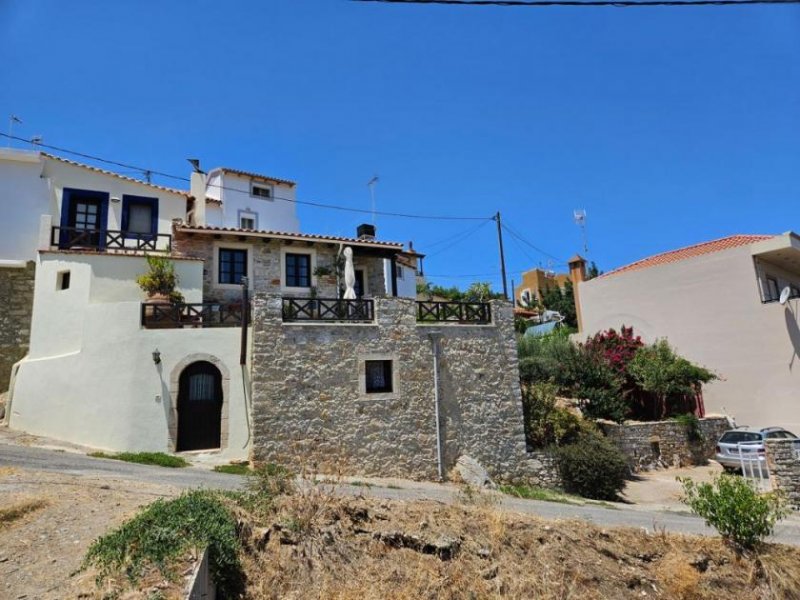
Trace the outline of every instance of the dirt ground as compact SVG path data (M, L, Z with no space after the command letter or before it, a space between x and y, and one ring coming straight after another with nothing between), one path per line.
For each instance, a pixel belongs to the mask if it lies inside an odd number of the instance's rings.
M628 481L623 496L626 502L650 510L688 511L688 509L680 500L682 493L682 487L677 478L689 477L697 482L707 482L723 471L720 465L711 461L707 466L701 466L672 469L658 470L640 473L632 480Z
M31 512L9 522L0 522L0 598L12 600L77 598L95 586L90 575L70 577L79 567L86 551L93 540L137 512L139 508L160 497L177 495L180 491L169 487L136 482L89 478L0 467L0 508L44 504Z

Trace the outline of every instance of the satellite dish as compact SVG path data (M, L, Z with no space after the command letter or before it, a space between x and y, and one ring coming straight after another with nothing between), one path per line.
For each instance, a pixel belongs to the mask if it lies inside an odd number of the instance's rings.
M781 292L779 299L779 303L782 305L785 305L789 298L791 294L791 289L788 285L786 288L785 286Z

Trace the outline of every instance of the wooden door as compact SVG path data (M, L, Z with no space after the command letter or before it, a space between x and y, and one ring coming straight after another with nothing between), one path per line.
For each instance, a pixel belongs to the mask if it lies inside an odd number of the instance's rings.
M186 367L181 374L179 382L178 407L178 432L177 451L213 449L221 447L221 415L223 399L222 394L221 374L216 366L206 361L198 361Z

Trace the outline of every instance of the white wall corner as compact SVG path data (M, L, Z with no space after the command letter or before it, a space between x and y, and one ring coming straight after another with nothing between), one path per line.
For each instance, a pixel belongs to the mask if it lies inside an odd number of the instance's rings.
M39 237L38 250L49 250L51 246L52 219L52 215L48 214L44 214L40 216L39 231Z

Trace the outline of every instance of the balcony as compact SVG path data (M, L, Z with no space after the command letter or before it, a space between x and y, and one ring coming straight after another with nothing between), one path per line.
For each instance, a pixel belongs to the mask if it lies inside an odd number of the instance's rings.
M84 229L72 227L51 226L51 232L50 245L67 250L87 250L101 251L116 250L126 252L157 252L170 253L172 244L172 234L145 234L126 231L98 229Z
M147 329L189 328L240 327L245 317L250 322L249 309L246 314L241 303L185 303L163 304L141 303L141 325Z
M478 302L417 301L417 322L450 323L478 325L491 323L491 304Z
M341 299L319 298L282 298L282 317L284 322L303 322L358 323L373 322L375 313L374 308L374 299Z

